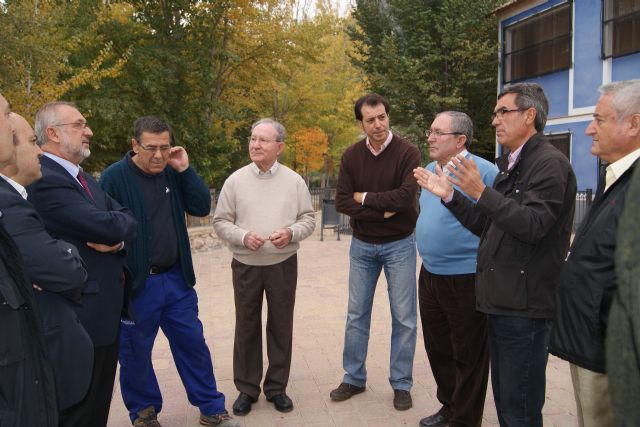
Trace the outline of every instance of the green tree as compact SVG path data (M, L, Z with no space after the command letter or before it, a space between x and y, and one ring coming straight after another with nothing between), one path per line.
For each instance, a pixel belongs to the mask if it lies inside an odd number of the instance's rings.
M424 150L424 131L437 113L444 110L455 109L468 113L474 121L476 132L474 152L493 160L493 132L490 126L490 116L495 97L497 69L497 44L495 34L496 20L490 13L500 1L470 2L466 0L429 0L418 2L407 0L358 0L353 13L356 24L349 29L349 33L357 48L352 61L364 70L369 80L371 89L387 97L390 101L392 124Z

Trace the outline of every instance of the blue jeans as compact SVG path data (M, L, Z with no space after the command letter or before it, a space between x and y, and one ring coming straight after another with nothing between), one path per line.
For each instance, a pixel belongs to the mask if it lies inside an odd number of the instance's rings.
M545 399L545 374L548 357L549 323L546 319L540 319L495 315L487 315L488 324L492 388L499 421L501 427L535 427L543 425L541 412Z
M352 237L350 252L349 297L343 357L343 366L346 372L343 382L362 387L366 384L366 363L373 300L378 279L383 267L387 281L392 320L390 367L390 382L393 389L410 390L412 385L412 374L416 340L416 258L415 235L413 234L403 239L385 244L369 244Z
M123 399L133 422L138 417L136 413L152 405L158 414L162 408L162 397L152 363L151 356L153 345L160 326L168 340L175 364L186 391L189 402L200 409L201 414L210 415L225 412L225 396L217 390L210 353L204 338L202 324L198 318L197 292L184 282L180 268L177 263L171 270L165 273L149 276L142 291L131 302L134 312L135 322L127 319L121 320L120 347L119 359L120 365L120 382Z

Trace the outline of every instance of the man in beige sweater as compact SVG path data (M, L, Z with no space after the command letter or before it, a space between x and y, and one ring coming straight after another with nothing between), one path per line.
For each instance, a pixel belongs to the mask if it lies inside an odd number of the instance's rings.
M221 191L214 217L214 228L218 236L227 243L233 254L232 271L236 313L234 352L234 382L240 393L233 406L234 415L247 415L261 392L260 383L262 379L262 345L261 312L264 293L268 304L268 315L266 333L269 364L262 387L268 401L273 402L279 412L290 412L294 406L286 391L291 364L293 320L297 274L297 253L299 242L314 232L315 218L308 189L302 178L295 172L276 161L284 148L285 128L273 119L263 119L253 124L249 144L249 152L252 163L234 172L226 181Z

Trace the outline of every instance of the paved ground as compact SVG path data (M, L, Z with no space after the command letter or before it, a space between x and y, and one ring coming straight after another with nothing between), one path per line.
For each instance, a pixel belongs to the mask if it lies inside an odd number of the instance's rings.
M390 318L384 277L380 279L376 295L367 365L368 377L367 391L345 402L337 403L329 399L329 391L340 383L343 373L341 363L346 308L349 236L341 236L342 241L337 241L330 230L324 242L319 241L318 233L303 242L299 255L299 276L295 318L293 360L288 393L294 401L295 409L289 414L280 414L262 395L248 416L238 418L245 427L398 426L417 426L421 418L438 410L440 406L435 396L436 391L419 330L414 367L413 408L403 412L394 411L392 404L393 393L388 381ZM194 255L198 286L200 314L206 338L215 360L215 372L219 389L226 394L228 411L237 396L232 377L232 356L234 328L234 309L229 253L225 247ZM198 426L198 410L189 404L174 365L167 341L160 332L154 349L153 360L165 401L159 420L164 427ZM543 410L545 426L577 427L571 382L567 363L551 356L547 370L547 399ZM117 384L108 427L130 426ZM483 426L498 426L492 395L489 388L486 401Z

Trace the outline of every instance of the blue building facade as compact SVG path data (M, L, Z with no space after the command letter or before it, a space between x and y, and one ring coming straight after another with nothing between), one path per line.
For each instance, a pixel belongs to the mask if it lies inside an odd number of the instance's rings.
M496 11L499 22L500 60L498 83L498 92L506 83L535 82L543 87L549 100L550 110L545 132L556 146L569 157L577 177L578 190L595 189L600 166L598 159L591 154L591 138L585 135L585 131L592 118L599 95L598 86L615 81L640 78L640 0L512 0ZM500 147L496 146L498 154Z

